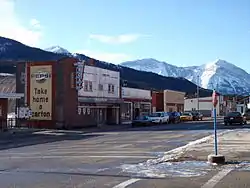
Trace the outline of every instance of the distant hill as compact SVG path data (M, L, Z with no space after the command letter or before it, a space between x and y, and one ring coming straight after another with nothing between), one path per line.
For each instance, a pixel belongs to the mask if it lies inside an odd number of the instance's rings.
M38 48L33 48L11 39L0 37L0 72L15 73L15 66L18 62L25 61L43 61L58 60L64 57L69 56L77 58L81 60L85 60L89 64L93 61L95 66L111 70L119 71L121 75L122 82L126 82L128 87L133 87L143 89L160 90L167 89L181 91L193 95L196 91L197 86L193 83L183 78L166 77L153 73L135 70L134 69L97 60L91 58L82 54L69 54L67 50L64 49L60 52L67 52L66 54L62 53L58 53L53 47L54 52L47 52L50 48L46 49L47 51ZM200 90L200 96L211 96L211 90L207 90L202 88ZM60 49L57 45L56 49Z

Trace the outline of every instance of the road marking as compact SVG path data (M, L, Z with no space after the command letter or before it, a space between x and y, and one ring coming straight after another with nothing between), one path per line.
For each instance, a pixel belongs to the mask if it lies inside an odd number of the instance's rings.
M113 187L114 188L123 188L127 187L127 186L132 184L140 180L141 179L137 179L131 178L133 179L130 179L119 184Z
M226 168L228 169L224 169L218 173L205 183L201 188L212 188L217 184L226 176L234 169L232 168Z
M132 144L124 144L122 145L114 146L114 148L122 148L130 146L132 146Z

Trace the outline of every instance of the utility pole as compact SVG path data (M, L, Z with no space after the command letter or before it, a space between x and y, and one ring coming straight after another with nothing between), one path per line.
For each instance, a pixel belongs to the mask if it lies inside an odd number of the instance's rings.
M197 112L199 112L199 76L197 76Z

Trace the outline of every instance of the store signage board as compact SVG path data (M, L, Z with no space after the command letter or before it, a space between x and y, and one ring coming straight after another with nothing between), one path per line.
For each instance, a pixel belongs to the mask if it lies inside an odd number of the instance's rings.
M81 62L74 63L75 69L75 87L77 91L81 90L83 87L83 75L84 71L85 61L81 61Z

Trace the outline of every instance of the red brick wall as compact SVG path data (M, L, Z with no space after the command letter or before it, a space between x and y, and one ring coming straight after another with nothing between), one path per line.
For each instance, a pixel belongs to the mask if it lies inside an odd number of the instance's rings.
M0 131L1 133L1 129L5 127L6 127L7 123L7 119L8 107L8 99L4 99L0 98L0 112L1 110L0 115Z
M164 101L163 92L154 92L153 90L152 95L152 108L155 107L156 107L156 111L163 111L164 109Z

